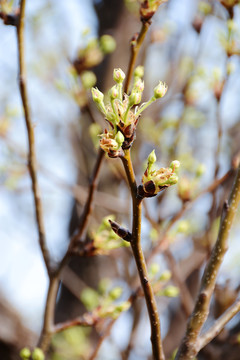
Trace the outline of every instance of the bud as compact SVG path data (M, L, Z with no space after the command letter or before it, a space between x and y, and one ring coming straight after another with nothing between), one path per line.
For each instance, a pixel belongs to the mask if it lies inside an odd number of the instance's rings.
M160 81L158 85L154 88L154 95L155 99L161 98L164 97L168 89L168 88L165 82L164 83Z
M148 159L148 166L149 166L153 165L156 161L156 157L155 150L153 150L149 155L147 161Z
M99 110L105 115L106 115L106 109L103 101L104 97L104 94L96 88L93 88L91 89L93 101L95 102Z
M179 291L178 287L171 285L168 286L164 289L161 291L161 295L169 297L177 297L179 295Z
M178 180L178 176L176 174L172 174L166 183L166 184L163 185L170 184L168 185L173 185L177 184ZM161 186L160 184L159 186Z
M93 101L98 104L102 103L104 99L104 94L96 88L91 87L93 88L91 89Z
M109 96L111 100L117 99L119 94L118 90L117 85L114 85L109 91Z
M134 72L134 77L142 78L144 75L144 67L139 65L140 66L137 66Z
M100 42L101 50L102 50L104 54L109 54L113 52L116 48L116 42L114 38L110 35L103 35L102 37L101 35Z
M35 348L32 354L32 360L44 360L45 358L43 351L39 348Z
M27 347L23 348L20 352L20 357L24 360L25 360L29 359L31 355L31 350L30 352L29 348L25 348Z
M81 80L82 84L85 89L89 89L93 87L96 83L97 79L95 74L91 71L84 71L81 76Z
M201 177L206 171L206 166L203 164L199 164L197 167L196 171L196 175L197 177Z
M119 298L122 294L123 291L121 287L117 287L113 288L109 293L109 296L113 301L119 299Z
M119 131L118 131L116 136L115 137L116 142L120 145L118 146L121 147L122 143L123 145L124 139L125 139L123 134Z
M177 160L175 160L171 162L170 167L173 171L173 172L177 173L178 170L180 166L180 162Z
M134 93L136 90L136 92L140 92L142 93L144 89L144 81L143 81L139 78L134 85L133 89Z
M161 275L159 279L160 281L165 282L169 281L171 279L171 275L172 276L170 271L169 270L165 270Z
M129 97L129 104L130 108L131 106L139 104L141 101L142 93L138 92L132 92Z
M113 78L116 83L122 83L124 81L125 77L125 73L119 68L118 69L114 69L113 74Z
M159 272L160 268L159 264L155 263L151 264L149 271L149 273L153 276L154 276Z

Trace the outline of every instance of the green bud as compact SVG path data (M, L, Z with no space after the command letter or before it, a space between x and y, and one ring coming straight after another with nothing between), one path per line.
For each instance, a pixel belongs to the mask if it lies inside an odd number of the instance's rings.
M157 157L156 159L155 149L149 154L148 159L148 165L153 165L156 161Z
M142 93L144 89L144 81L143 81L140 79L138 79L134 85L133 91L136 92L140 92Z
M115 137L116 142L120 145L119 146L120 148L123 143L125 139L123 134L119 131L118 131Z
M171 285L167 286L164 290L163 288L162 294L163 296L172 297L177 297L179 295L179 291L178 287Z
M85 89L89 89L93 87L96 83L97 79L95 74L91 71L84 71L81 76L81 80L82 84Z
M206 171L206 166L203 164L199 164L196 170L196 175L197 177L201 177Z
M139 104L141 101L142 93L138 92L132 92L129 97L129 105L131 106Z
M212 8L211 5L204 1L200 1L198 5L198 8L201 13L205 15L207 15L211 12Z
M97 292L94 289L87 287L82 291L80 298L82 302L85 306L87 309L87 310L91 311L99 305L99 296Z
M109 54L113 52L116 48L116 42L114 38L110 35L103 35L102 37L101 35L100 42L101 50L102 50L104 54Z
M109 96L111 100L117 99L119 94L117 85L114 85L109 91Z
M24 347L26 348L21 349L20 353L20 357L24 360L25 360L29 359L31 355L31 350L30 352L29 348L28 348Z
M160 268L159 264L155 263L151 264L149 271L149 273L153 276L154 276L159 272Z
M182 221L179 221L177 229L177 231L181 233L185 233L188 232L188 231L190 227L189 221L185 220L180 220Z
M175 160L171 162L170 167L175 173L177 173L180 166L180 162L177 160Z
M171 279L171 275L172 276L170 271L169 270L165 270L161 275L159 279L160 281L165 282L169 281Z
M168 89L168 88L165 82L164 83L160 81L158 85L154 88L154 95L155 99L161 98L164 97Z
M144 75L144 66L139 66L141 65L137 66L134 72L134 77L137 77L142 78Z
M118 299L122 294L122 290L123 291L121 287L116 287L110 291L109 294L110 297L113 301Z
M237 26L234 20L230 19L227 21L228 30L231 31L235 31L237 28Z
M176 174L172 174L168 180L168 182L167 183L171 185L177 184L178 180L178 176Z
M117 83L122 83L124 81L125 77L125 73L119 68L118 69L114 69L113 74L113 80Z
M92 93L92 97L94 102L98 104L102 103L104 99L104 94L96 88L91 87L93 88L91 89Z
M35 360L44 360L45 358L45 356L43 352L40 348L35 348L32 354L32 359Z

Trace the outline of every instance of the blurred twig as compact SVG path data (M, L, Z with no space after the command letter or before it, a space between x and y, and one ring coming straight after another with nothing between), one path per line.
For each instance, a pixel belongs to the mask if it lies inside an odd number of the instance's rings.
M28 163L32 184L32 188L34 197L35 207L35 214L38 228L39 242L44 260L49 275L51 271L50 262L50 255L47 248L46 243L46 238L43 217L42 204L40 196L40 192L38 183L36 167L35 142L34 137L34 130L31 118L29 105L26 84L26 74L24 54L24 33L25 9L26 1L22 0L20 3L20 8L19 19L17 23L17 37L18 51L19 73L18 77L19 81L20 92L22 101L27 131L29 152L28 157Z
M186 334L178 351L176 358L176 360L190 360L194 358L198 351L197 345L196 343L198 339L200 331L207 318L209 311L209 306L211 298L215 285L217 275L225 254L228 248L228 237L237 209L240 199L240 166L239 166L234 184L228 202L226 202L223 208L221 223L217 240L202 278L200 290L197 298L193 312L188 322Z

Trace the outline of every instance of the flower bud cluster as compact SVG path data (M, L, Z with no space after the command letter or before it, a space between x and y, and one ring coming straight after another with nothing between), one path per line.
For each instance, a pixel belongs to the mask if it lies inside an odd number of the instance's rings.
M169 0L141 0L141 4L140 11L141 19L145 21L149 21L155 13L160 5L163 3L167 2Z
M162 97L166 94L167 88L166 84L161 82L159 84L154 90L154 94L147 103L143 103L138 109L137 105L141 102L144 85L142 78L144 74L144 69L142 66L138 66L134 72L133 86L130 95L123 94L123 82L125 78L124 72L120 69L114 69L113 78L116 84L108 91L109 101L107 104L104 100L104 94L96 88L92 88L92 97L99 110L105 117L110 126L110 130L106 130L100 137L100 147L111 157L115 157L124 156L124 150L130 148L135 138L136 128L141 112L146 109L149 105L157 99Z
M148 164L146 169L142 178L142 185L139 186L139 195L142 197L151 197L157 195L161 191L168 187L177 183L178 179L177 173L180 166L180 162L176 160L171 163L169 168L161 168L157 170L153 169L153 165L156 161L155 151L153 150L148 157Z

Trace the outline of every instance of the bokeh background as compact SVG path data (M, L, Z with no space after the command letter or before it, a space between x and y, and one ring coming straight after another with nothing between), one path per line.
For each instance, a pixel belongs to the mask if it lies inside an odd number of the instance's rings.
M157 297L158 301L166 349L170 357L183 333L186 316L179 294L179 284L173 274L173 266L181 266L182 282L187 284L189 293L194 298L202 267L216 238L222 205L229 193L238 159L240 135L240 68L239 64L240 44L240 6L236 4L232 15L220 1L170 0L156 12L137 63L145 66L145 82L144 99L148 99L160 79L168 84L168 94L142 115L133 149L133 160L137 178L140 183L148 154L155 148L159 166L168 166L173 159L181 160L180 183L158 197L146 201L143 222L143 245L147 256L163 239L172 253L166 255L164 245L151 259L154 277L170 270L175 293ZM59 262L67 248L70 236L74 231L86 197L88 184L97 152L95 131L106 126L90 99L90 91L84 82L83 71L93 71L96 75L97 86L104 92L113 84L112 71L116 66L126 71L130 55L130 39L141 27L137 1L36 0L27 2L25 35L26 47L27 84L32 117L34 123L38 173L42 197L48 248L54 261ZM16 30L0 22L0 260L0 339L6 359L17 358L16 350L26 345L35 346L41 329L48 283L48 278L38 243L31 187L27 166L26 132L17 81L18 76ZM80 293L87 287L97 289L100 279L111 278L111 285L123 288L122 299L126 300L132 291L135 269L130 250L124 248L115 250L97 259L74 259L63 272L63 284L59 292L55 318L62 322L85 311ZM97 359L147 359L151 354L150 332L144 305L140 299L138 306L121 315L100 350ZM127 226L131 224L129 195L120 161L105 158L95 199L93 216L86 236L93 237L104 216L111 214ZM99 338L99 332L77 329L74 333L55 340L51 357L55 359L88 359ZM230 247L218 278L219 292L215 301L225 293L236 293L239 283L239 264L240 248L238 243L239 225L237 220L231 233ZM177 219L173 220L175 215L198 194L231 169L228 179L215 191L206 192ZM17 6L17 2L1 1L1 6L11 10ZM181 329L174 328L174 319L182 324ZM234 319L229 329L236 327L239 319ZM203 359L216 359L207 353ZM74 349L73 353L66 350L68 344ZM100 40L104 34L114 37Z

